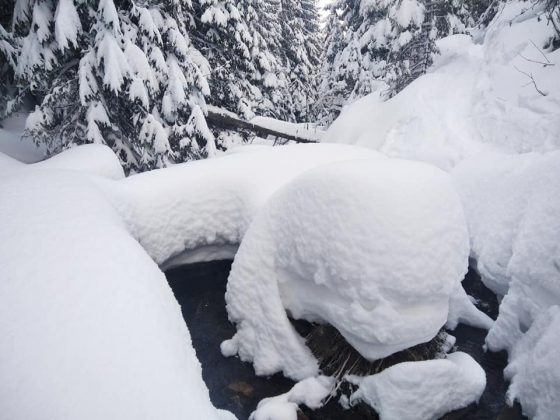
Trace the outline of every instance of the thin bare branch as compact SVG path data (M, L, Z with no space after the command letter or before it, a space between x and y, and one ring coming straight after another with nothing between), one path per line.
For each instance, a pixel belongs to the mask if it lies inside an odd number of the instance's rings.
M523 71L518 68L514 66L515 69L519 72L523 74L529 78L531 82L527 84L531 84L532 83L537 92L543 96L547 96L547 93L539 89L533 76L532 73L528 73L524 71Z

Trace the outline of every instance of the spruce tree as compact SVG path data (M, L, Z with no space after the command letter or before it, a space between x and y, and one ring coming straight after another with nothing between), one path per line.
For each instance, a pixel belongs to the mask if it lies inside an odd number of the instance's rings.
M195 11L195 24L193 42L208 60L210 65L209 83L212 94L209 98L209 103L239 114L246 119L250 119L255 115L254 111L259 109L262 96L259 81L255 79L257 71L252 55L253 39L248 26L237 5L233 0L198 0L193 3Z
M127 170L136 171L165 166L170 163L212 154L215 149L214 140L206 125L204 96L210 92L204 75L208 70L208 63L189 41L187 27L193 16L186 3L175 0L147 1L138 4L105 0L83 2L79 0L17 0L14 21L16 31L24 38L16 75L20 87L42 98L40 105L28 118L26 134L46 146L50 154L76 144L89 143L103 143L113 148Z
M308 121L310 116L310 105L315 102L317 93L317 86L316 71L319 63L320 49L320 32L317 8L314 0L281 0L282 9L280 18L282 33L282 45L281 52L288 83L287 94L289 112L288 116L290 120L299 122Z
M246 42L249 49L250 59L254 64L251 70L250 79L255 87L254 94L255 101L253 109L256 114L281 119L287 119L290 113L286 96L287 82L282 63L282 34L279 20L281 8L280 0L239 0L237 6L241 16L243 16L247 26Z
M4 27L0 22L0 121L16 109L18 101L15 91L14 80L15 71L17 66L17 54L18 50L16 42L11 34Z

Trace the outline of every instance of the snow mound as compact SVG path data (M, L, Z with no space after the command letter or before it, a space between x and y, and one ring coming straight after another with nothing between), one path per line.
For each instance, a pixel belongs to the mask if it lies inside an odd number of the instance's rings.
M304 404L314 410L322 407L324 399L329 396L333 389L335 384L334 378L323 376L306 378L299 382L287 393L274 397L265 399L259 402L257 409L250 417L250 420L297 420L297 416L298 405Z
M465 407L474 402L478 401L486 386L486 379L485 372L471 356L461 352L447 355L447 359L401 363L391 367L378 374L363 378L353 377L348 378L360 387L350 398L351 405L362 400L376 410L382 420L434 420L451 411Z
M365 97L348 106L326 133L323 141L359 145L374 148L389 156L408 158L430 162L448 170L463 159L484 151L498 151L509 153L536 151L543 152L560 148L560 82L560 49L551 52L546 48L555 32L541 6L521 1L511 1L503 4L478 45L468 35L454 35L437 41L441 54L434 57L434 64L426 75L419 78L390 100L381 103L375 93ZM531 75L537 85L538 91L531 82Z
M0 286L0 378L0 411L2 417L11 419L32 418L112 419L119 418L152 419L210 419L227 418L213 407L201 375L201 370L179 307L162 272L130 234L114 208L101 194L93 177L74 172L50 169L46 170L22 170L1 177L0 184L0 265L3 271Z
M560 401L557 396L560 388L560 367L558 363L560 359L560 306L554 306L543 312L513 350L510 356L510 363L505 371L506 377L512 381L508 393L508 399L511 405L516 399L521 402L524 414L536 420L544 420L556 418L560 412Z
M318 369L316 361L288 320L285 309L295 318L330 323L367 359L377 359L432 339L446 322L450 296L467 271L469 246L467 229L460 201L447 174L432 166L416 162L382 159L375 159L324 165L303 174L272 197L250 226L236 256L228 282L226 301L230 320L237 324L238 331L232 339L223 343L222 350L225 355L239 354L242 360L253 361L257 374L270 374L282 370L286 376L299 379L314 375Z
M192 162L132 176L118 183L107 183L103 188L126 222L130 231L157 263L169 267L188 261L192 262L233 256L246 230L257 212L275 191L303 172L319 165L332 162L373 158L380 155L374 151L352 146L337 145L308 144L278 147L244 146L212 159Z

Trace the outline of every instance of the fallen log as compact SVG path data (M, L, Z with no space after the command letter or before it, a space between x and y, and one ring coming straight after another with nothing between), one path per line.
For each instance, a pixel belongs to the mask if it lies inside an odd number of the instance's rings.
M316 143L318 141L291 134L275 130L253 123L234 117L232 114L219 112L214 109L209 109L206 118L207 123L211 126L216 126L224 129L243 130L252 132L258 136L264 138L271 136L278 138L294 141L300 143Z

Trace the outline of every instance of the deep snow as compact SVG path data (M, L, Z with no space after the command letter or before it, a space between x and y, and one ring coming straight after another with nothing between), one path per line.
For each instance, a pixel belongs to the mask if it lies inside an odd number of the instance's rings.
M232 339L221 344L224 355L238 354L242 360L252 361L258 374L271 374L281 370L287 376L298 380L317 374L317 363L289 321L285 309L295 318L329 323L337 328L349 343L368 359L375 360L432 339L447 321L450 296L463 278L468 266L468 235L460 201L447 174L436 168L422 163L380 158L321 166L298 177L272 197L251 225L234 260L226 294L227 309L231 320L237 324L238 332Z
M8 419L21 418L71 418L78 419L121 418L211 419L226 418L215 410L210 402L207 389L201 377L201 370L178 306L162 272L128 232L118 213L100 192L92 176L69 170L43 169L3 171L0 183L0 265L3 271L0 286L0 333L2 340L0 363L0 417Z

